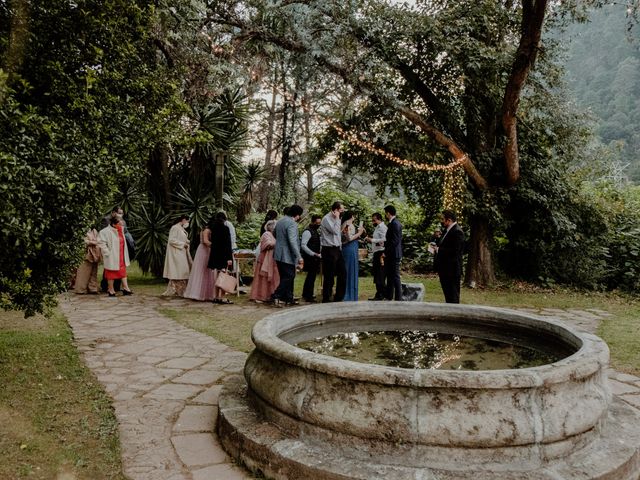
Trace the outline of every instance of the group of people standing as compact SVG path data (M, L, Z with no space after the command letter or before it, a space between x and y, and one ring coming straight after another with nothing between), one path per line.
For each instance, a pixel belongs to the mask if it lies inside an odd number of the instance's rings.
M312 215L310 223L299 239L298 224L304 210L298 205L293 205L287 209L285 216L274 224L272 232L269 228L261 235L260 252L255 266L251 297L255 301L270 302L277 306L298 304L293 295L295 274L298 269L304 269L307 274L303 288L302 297L306 302L316 303L315 282L321 268L323 277L322 302L358 301L359 254L358 241L366 239L372 243L374 252L374 274L376 286L376 296L370 300L400 300L402 294L399 267L402 256L402 226L396 217L396 209L391 205L385 206L385 215L390 225L385 225L381 213L373 214L372 219L376 227L373 237L367 237L362 223L356 228L355 224L356 218L353 212L345 211L342 202L335 202L326 216Z
M102 229L98 232L94 227L86 233L84 241L86 247L83 262L76 271L74 291L79 294L97 294L99 290L97 278L98 265L102 261L104 265L102 284L109 297L116 297L116 292L121 290L124 296L133 294L128 285L126 268L130 263L129 250L134 241L126 229L126 224L123 218L123 210L116 206L103 220Z
M297 270L307 272L301 297L308 303L316 303L315 284L318 274L322 271L322 302L358 301L359 241L364 240L371 243L373 256L373 274L376 292L372 300L402 300L400 266L402 255L402 227L393 205L386 205L383 215L377 211L371 218L375 228L371 236L367 236L361 221L356 228L354 212L345 211L342 202L335 202L326 216L312 215L310 223L299 238L298 224L304 211L300 205L293 205L285 210L285 214L279 221L275 210L269 210L261 227L261 234L254 268L250 299L259 302L270 302L277 306L295 305L294 282ZM170 229L166 252L163 276L169 280L165 295L176 295L196 300L218 303L233 303L225 297L227 291L219 285L218 277L233 268L233 251L237 249L235 229L224 212L218 212L200 232L200 243L192 260L188 235L189 217L183 214ZM122 290L123 295L133 295L128 285L126 268L130 262L127 232L121 209L117 208L103 220L107 225L99 231L92 229L85 235L86 255L76 274L75 291L79 293L98 293L97 273L99 261L104 263L103 283L110 297L116 297L116 290ZM452 210L443 210L441 220L442 230L436 232L432 248L435 268L447 303L459 303L464 235Z
M225 297L226 291L219 286L218 277L223 273L231 269L233 262L233 252L235 241L235 228L228 220L224 212L218 212L207 224L200 233L200 241L194 259L191 258L189 241L186 229L189 225L189 217L185 215L180 216L177 223L171 227L167 246L163 276L169 280L164 296L175 295L202 301L211 301L215 303L233 303Z
M358 269L357 242L365 233L361 223L357 230L353 223L354 217L351 212L345 212L341 202L336 202L331 206L331 211L324 216L321 222L321 251L323 275L323 288L322 299L324 303L331 301L358 301ZM376 227L372 237L365 237L371 242L374 255L373 271L377 294L370 300L401 300L402 293L399 267L402 256L402 226L396 217L396 208L392 205L387 205L384 210L388 225L384 224L381 213L374 213L371 218ZM336 287L334 293L334 278Z

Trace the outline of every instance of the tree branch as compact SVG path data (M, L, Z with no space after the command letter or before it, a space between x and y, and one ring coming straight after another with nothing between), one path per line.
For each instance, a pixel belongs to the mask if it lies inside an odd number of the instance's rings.
M548 0L522 0L522 17L520 42L513 61L511 73L505 91L502 107L502 124L506 137L506 143L503 151L504 153L507 185L513 185L518 181L520 174L517 135L517 112L519 105L521 92L535 61L541 36Z
M465 140L465 135L460 127L453 122L447 114L448 109L425 83L413 69L410 65L405 62L396 54L392 52L388 52L379 42L374 41L371 35L357 27L352 31L362 45L374 49L391 68L395 69L418 95L429 109L441 120L446 131L455 139L460 142Z
M381 102L388 107L398 112L413 124L417 126L434 141L448 150L456 160L466 158L463 164L465 171L469 176L476 187L482 190L488 188L488 183L476 168L470 158L456 142L424 119L419 113L410 108L399 100L377 90L375 86L365 80L358 78L352 68L339 65L331 61L325 56L314 52L313 59L328 71L342 78L344 82L350 85L357 91ZM241 35L246 39L255 39L270 43L292 52L303 54L309 53L310 49L300 42L278 35L267 29L261 29L251 26L240 20L225 16L217 18L209 17L210 22L236 27L242 31Z
M161 40L157 38L154 38L153 41L154 45L161 51L165 58L170 69L174 67L174 61L168 48L166 44Z

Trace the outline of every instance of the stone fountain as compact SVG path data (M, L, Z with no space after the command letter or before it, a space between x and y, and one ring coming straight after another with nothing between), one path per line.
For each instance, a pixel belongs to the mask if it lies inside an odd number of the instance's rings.
M255 325L252 336L256 347L245 364L245 379L238 377L226 384L219 400L218 432L228 454L251 470L271 479L568 480L640 480L640 419L634 410L611 396L606 371L610 354L605 343L597 337L533 315L497 308L404 302L335 303L294 309L266 317ZM296 347L297 343L338 332L381 331L388 330L427 330L556 347L567 355L552 364L514 370L488 370L480 371L407 369L360 363L318 354Z

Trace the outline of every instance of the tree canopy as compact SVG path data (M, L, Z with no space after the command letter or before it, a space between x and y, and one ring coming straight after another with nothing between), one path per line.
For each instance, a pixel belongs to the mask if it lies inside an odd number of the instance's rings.
M586 135L584 128L560 100L561 71L558 66L554 38L543 36L544 30L584 14L584 5L605 2L489 1L423 1L407 3L366 0L350 2L312 1L253 2L233 0L221 0L210 3L207 24L212 31L228 34L227 49L260 48L266 55L270 50L265 45L295 53L308 64L342 79L353 97L349 107L339 111L343 126L354 126L373 143L424 163L460 162L467 175L469 196L465 213L471 232L471 244L466 274L468 283L489 283L494 279L492 242L495 231L511 232L513 245L526 245L516 235L526 231L517 225L522 222L516 205L536 206L546 219L561 214L533 199L559 200L554 210L561 210L575 197L563 175L552 176L564 170ZM577 228L576 208L564 213L565 221L552 221L548 234L558 240ZM376 163L380 169L394 165L387 157L369 157L369 168ZM522 178L525 170L548 174L547 179ZM554 121L558 114L568 123ZM534 250L518 252L535 256ZM638 11L636 1L629 9ZM528 198L529 202L519 202L520 197Z
M0 202L5 219L0 228L0 243L6 248L0 260L0 305L4 308L22 308L28 313L41 311L45 300L49 300L66 285L73 264L77 263L85 231L95 222L121 177L134 170L145 153L149 137L162 136L162 129L155 126L165 124L162 108L172 97L176 85L161 81L153 67L155 52L149 40L153 8L148 2L119 0L70 2L59 0L39 2L15 0L0 3Z
M164 229L172 213L188 212L200 226L214 203L210 185L220 179L215 167L223 150L225 193L243 191L238 210L242 219L251 208L255 186L264 173L268 191L275 181L272 152L279 152L277 201L285 202L293 171L306 171L308 192L313 190L312 170L322 156L336 155L348 171L366 171L380 189L400 190L423 206L426 227L441 208L442 167L464 173L464 221L470 234L466 279L471 285L492 283L496 263L512 275L537 278L580 279L605 269L601 234L610 227L606 214L575 179L581 177L574 159L591 160L589 123L567 100L557 35L548 32L585 15L585 6L601 6L606 1L490 0L419 0L404 3L382 0L205 0L186 1L0 0L0 196L6 219L0 231L0 242L8 247L0 262L0 306L35 312L64 287L66 273L79 259L83 234L119 190L123 199L142 184L146 192L131 222L142 239L143 268L157 271ZM263 87L285 99L279 112L271 103L265 132L266 172L255 165L243 173L239 158L246 144L249 99ZM623 98L636 94L631 79L637 68L631 56L610 81L616 90L605 94L612 121L621 127L633 114ZM630 18L638 13L638 0L627 5ZM304 137L304 149L293 145L296 136ZM588 250L583 262L570 261ZM379 155L378 148L394 155Z

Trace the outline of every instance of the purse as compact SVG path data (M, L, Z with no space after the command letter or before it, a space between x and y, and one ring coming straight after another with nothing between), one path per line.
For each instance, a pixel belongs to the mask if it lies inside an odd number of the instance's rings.
M102 257L101 251L99 246L95 245L89 245L86 252L85 259L86 260L92 263L98 263L101 261Z
M214 286L223 290L228 293L232 293L235 292L237 285L237 280L235 276L228 274L226 271L222 270L218 272L218 275Z

